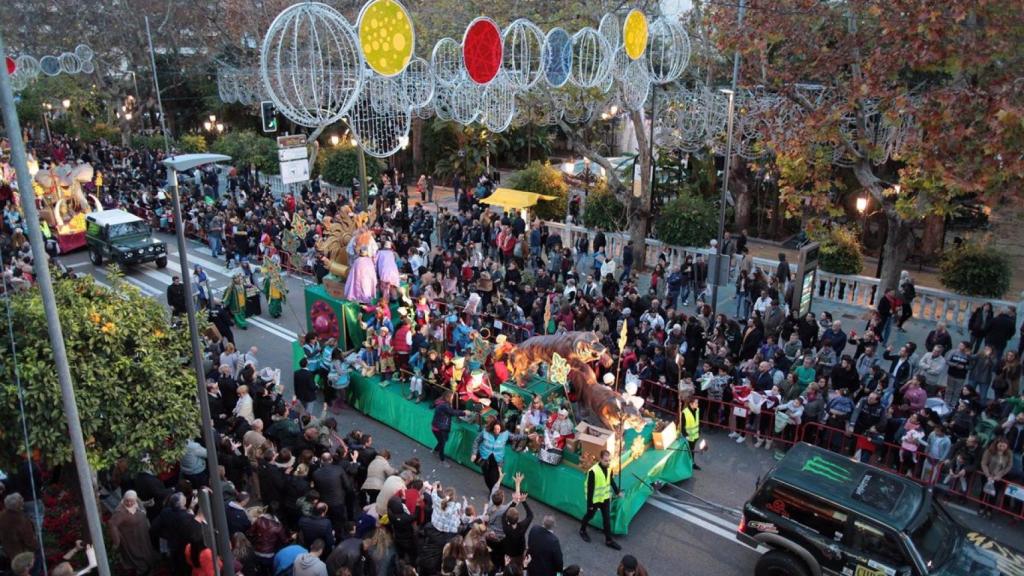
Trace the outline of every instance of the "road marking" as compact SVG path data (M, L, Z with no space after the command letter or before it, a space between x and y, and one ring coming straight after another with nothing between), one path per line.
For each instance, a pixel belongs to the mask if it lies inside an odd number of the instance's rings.
M728 530L721 526L719 522L715 522L709 521L705 515L701 514L700 517L694 514L686 512L655 497L648 500L647 504L664 511L680 519L737 544L757 553L763 553L768 551L768 547L760 546L756 548L750 546L737 538L735 532L736 526L732 526L732 530Z
M253 316L246 319L247 321L252 323L269 331L274 331L282 335L286 339L293 341L298 340L298 334L284 327L272 323L258 316Z
M191 264L197 263L205 268L216 272L222 275L229 277L233 276L232 271L221 265L210 260L197 256L189 251L188 256ZM175 252L175 257L177 257L177 252Z
M144 283L140 280L136 278L127 276L123 278L133 285L140 289L140 291L147 296L154 297L161 295L161 291Z
M144 268L140 268L137 270L144 275L160 283L161 287L171 286L173 280L172 276L161 272Z
M735 532L738 526L738 520L734 522L716 515L706 510L666 498L659 498L660 501L676 508L683 512L715 524L728 531Z
M280 330L276 326L254 321L257 317L251 317L246 319L246 322L251 325L270 334L278 337L288 342L292 342L298 339Z
M77 263L73 264L64 264L65 267L69 269L73 269L83 267L89 265L91 265L91 262L87 261Z

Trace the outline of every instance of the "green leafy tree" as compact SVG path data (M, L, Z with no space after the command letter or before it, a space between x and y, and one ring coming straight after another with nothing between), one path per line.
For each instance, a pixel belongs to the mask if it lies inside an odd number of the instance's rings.
M678 246L706 246L717 234L717 222L718 214L716 204L700 196L692 194L688 189L684 189L677 197L664 206L659 217L655 223L655 234L657 238L668 244Z
M336 147L321 149L317 159L317 167L322 178L331 184L341 186L351 186L354 180L359 180L359 166L358 151L350 143L344 143ZM366 170L368 180L376 180L380 173L381 167L379 161L375 158L366 155Z
M210 146L213 152L231 156L236 166L246 166L253 165L261 172L267 174L278 174L280 168L277 156L277 145L275 140L260 135L253 131L245 130L246 131L231 132L221 136Z
M819 263L822 270L838 274L851 275L860 274L863 266L861 247L855 232L849 228L839 227L834 227L820 235L817 239L820 243Z
M961 247L946 253L940 265L940 280L944 286L958 293L973 296L999 298L1009 290L1012 271L1009 260L1006 254L985 243L965 243Z
M540 218L555 221L564 221L567 211L569 188L565 182L560 171L548 163L534 162L509 178L508 187L513 189L531 192L555 197L557 199L548 201L540 200L534 208L535 214Z
M189 153L204 153L208 150L206 139L201 135L187 134L180 137L178 145L181 151Z
M587 196L583 212L583 224L589 228L598 228L611 231L617 231L622 230L626 222L626 208L616 197L603 180L592 189Z
M54 280L54 292L61 320L90 466L98 470L109 468L122 457L135 466L147 455L153 462L177 460L188 438L195 435L198 425L195 376L185 361L191 356L187 332L170 328L166 313L158 301L140 294L113 266L109 271L111 290L98 285L90 278ZM0 416L8 425L0 436L0 463L6 470L25 451L19 423L26 417L31 447L39 451L48 465L68 464L72 459L53 354L47 334L43 305L38 289L11 295L8 301L14 330L0 335ZM24 414L19 409L18 381L24 391Z

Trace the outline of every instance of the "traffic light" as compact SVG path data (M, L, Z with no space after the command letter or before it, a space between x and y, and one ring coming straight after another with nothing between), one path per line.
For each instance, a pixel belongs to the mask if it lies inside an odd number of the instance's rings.
M276 107L272 101L261 101L261 114L263 131L269 133L278 131L278 126L276 112Z

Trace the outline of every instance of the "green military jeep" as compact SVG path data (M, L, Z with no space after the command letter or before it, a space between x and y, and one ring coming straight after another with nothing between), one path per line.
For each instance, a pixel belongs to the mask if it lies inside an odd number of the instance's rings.
M86 217L86 243L90 253L90 261L97 266L101 266L105 260L124 266L151 262L155 262L158 268L166 267L168 260L165 242L152 237L152 228L142 219L124 210L114 209L90 213Z
M1024 575L1024 555L978 533L970 532L956 521L933 496L932 491L908 479L807 444L796 444L759 484L755 494L745 505L737 536L744 544L769 548L755 567L755 576L809 576L830 575L857 576L969 576Z

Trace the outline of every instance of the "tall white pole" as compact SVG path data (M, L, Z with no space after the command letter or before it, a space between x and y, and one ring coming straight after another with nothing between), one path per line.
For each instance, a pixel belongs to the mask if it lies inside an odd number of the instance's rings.
M96 496L92 481L92 471L88 463L86 451L65 344L49 271L48 260L43 241L38 212L35 205L35 196L27 163L27 158L9 76L5 65L0 67L0 105L10 144L12 158L16 172L20 198L34 260L34 271L42 300L58 379L61 389L63 406L73 453L73 459L78 478L89 535L96 557L100 576L111 576ZM0 54L7 54L3 40L0 35Z
M200 408L202 433L207 454L207 469L211 494L213 522L215 533L215 548L223 563L219 573L225 576L234 576L234 562L226 516L223 488L219 473L217 449L206 387L206 378L203 370L202 351L197 322L194 296L192 291L191 272L188 261L180 199L177 171L168 166L168 181L172 190L173 210L182 281L186 297L186 310L189 328L193 367L197 381L197 402ZM170 157L169 134L166 127L166 115L163 110L148 16L145 21L156 95L167 152Z

